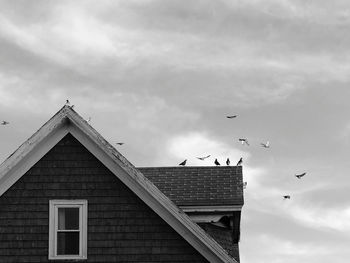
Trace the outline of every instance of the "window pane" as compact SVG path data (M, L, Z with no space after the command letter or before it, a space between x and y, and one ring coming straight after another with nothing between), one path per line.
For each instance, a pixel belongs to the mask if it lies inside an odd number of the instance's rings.
M79 255L79 232L58 232L57 235L57 255Z
M79 208L58 208L58 229L61 230L79 230Z

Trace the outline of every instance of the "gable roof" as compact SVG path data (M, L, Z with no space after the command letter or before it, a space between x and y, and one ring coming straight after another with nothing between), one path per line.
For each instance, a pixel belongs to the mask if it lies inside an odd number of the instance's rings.
M210 262L214 262L237 263L220 245L195 223L151 182L109 143L79 115L70 106L64 106L48 121L0 165L0 196L18 180L39 160L66 135L70 133L94 155L98 159L117 177L138 196L201 254Z
M224 205L231 206L237 206L239 207L243 205L243 193L242 170L242 166L213 166L199 167L195 166L187 167L143 167L138 169L164 193L168 197L178 206L220 206Z

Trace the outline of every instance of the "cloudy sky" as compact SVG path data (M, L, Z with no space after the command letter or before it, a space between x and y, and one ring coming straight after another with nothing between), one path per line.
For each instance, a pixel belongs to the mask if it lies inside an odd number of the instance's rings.
M0 159L3 160L64 105L67 98L74 104L77 112L86 118L91 117L91 123L110 143L125 142L118 150L136 166L173 166L188 158L188 165L212 165L215 157L223 163L228 156L234 164L242 155L244 162L244 180L248 182L242 218L241 263L301 263L338 263L347 262L350 255L350 174L349 150L350 144L350 1L275 0L137 1L0 1L0 119L10 121L10 125L0 127L1 138ZM250 146L243 146L237 140L241 137L249 138ZM202 163L194 157L208 155L213 156ZM261 147L260 143L270 141L271 146L268 150ZM303 179L297 180L294 174L308 172ZM238 114L236 119L229 120L224 116ZM291 194L291 200L282 200L285 194Z

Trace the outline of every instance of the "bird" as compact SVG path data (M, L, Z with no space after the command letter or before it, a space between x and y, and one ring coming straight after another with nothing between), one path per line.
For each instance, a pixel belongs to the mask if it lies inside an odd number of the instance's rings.
M261 143L261 146L265 148L269 148L270 147L269 142L268 140L266 143Z
M1 123L1 125L8 125L10 123L7 121L3 120Z
M248 139L244 138L239 138L239 140L242 144L242 145L246 144L248 147L249 145Z
M284 195L283 198L286 199L290 199L291 198L290 195Z
M217 159L215 159L214 164L218 166L220 165L220 164Z
M237 117L239 115L228 115L230 116L226 116L226 118L232 119Z
M242 156L237 163L237 166L240 166L243 162Z
M227 158L226 163L229 167L230 164L230 162L229 158Z
M208 155L204 157L195 157L198 159L203 161L204 160L207 158L208 158L212 155Z
M184 160L184 161L179 164L181 166L185 166L186 165L187 159Z
M125 143L121 142L118 142L115 144L119 145L123 145Z
M298 177L296 178L300 179L307 174L306 173L305 171L304 173L300 174L296 174L295 177Z
M70 104L70 102L67 98L65 105L69 106Z

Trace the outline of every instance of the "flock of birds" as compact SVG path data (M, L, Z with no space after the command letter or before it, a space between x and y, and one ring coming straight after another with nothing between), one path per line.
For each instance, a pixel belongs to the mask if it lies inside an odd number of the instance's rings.
M206 155L208 156L200 157L195 157L198 159L203 161L204 160L210 157L212 155ZM238 166L242 165L243 160L242 157L241 157L237 163L237 167ZM220 166L221 165L219 161L218 162L217 157L214 162L214 163L216 166ZM186 159L179 164L181 166L185 166L187 162L187 159ZM226 165L230 166L230 160L231 159L227 158L226 163Z
M250 146L249 142L247 138L239 138L238 141L243 145ZM260 143L260 145L264 148L270 148L270 142L268 141L265 143ZM206 160L208 158L212 156L210 155L205 155L207 156L199 157L195 157L198 159L202 161ZM0 125L1 125L5 126L10 124L10 122L6 120L1 120ZM299 174L295 174L296 178L300 179L306 175L306 172ZM243 158L241 157L238 161L236 165L237 166L241 166L243 163ZM238 115L229 115L225 118L232 119L237 118ZM65 105L69 105L72 109L75 105L71 105L69 100L67 98ZM221 166L220 162L216 158L214 162L215 166ZM185 166L187 162L187 158L185 160L178 164L181 166ZM229 158L227 158L226 161L226 165L229 166L231 162ZM283 195L284 200L285 199L289 199L292 197L289 195ZM116 142L116 145L120 145L118 146L124 145L124 142ZM243 189L245 189L247 185L247 182L243 182ZM89 117L86 121L89 123L91 121L91 117Z
M249 142L247 138L239 138L238 141L241 142L242 145L250 146ZM264 143L263 142L259 144L264 148L270 148L270 142L268 141ZM299 174L295 174L295 177L299 179L300 179L306 175L306 172ZM202 161L212 156L210 155L206 155L208 156L199 157L195 157L198 159ZM236 165L237 166L241 166L243 162L243 158L241 157L238 161ZM226 116L226 118L231 119L233 119L237 117L239 115L228 115L230 116ZM185 166L187 162L187 159L178 164L181 166ZM217 157L214 162L215 165L217 166L221 165L217 159ZM289 195L283 195L283 198L285 199L289 199L292 197ZM230 163L231 163L229 158L227 158L226 163L229 167ZM245 189L247 185L247 182L243 182L243 189Z

